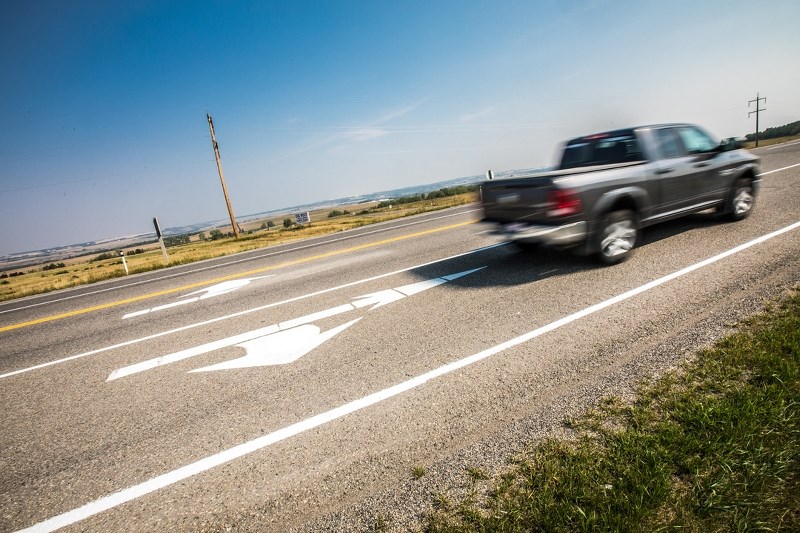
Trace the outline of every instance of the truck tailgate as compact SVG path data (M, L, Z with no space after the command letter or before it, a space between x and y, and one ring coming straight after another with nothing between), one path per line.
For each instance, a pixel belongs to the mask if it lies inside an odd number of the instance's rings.
M553 187L552 180L548 178L536 178L528 177L517 179L507 179L484 182L481 187L481 194L485 221L505 223L510 222L524 222L531 223L547 221L548 201L548 196Z

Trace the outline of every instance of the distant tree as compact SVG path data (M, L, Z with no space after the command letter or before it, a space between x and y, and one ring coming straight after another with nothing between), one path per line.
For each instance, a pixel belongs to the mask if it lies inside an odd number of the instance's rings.
M216 229L210 231L210 238L213 242L213 240L218 240L224 238L225 236L220 230Z
M164 246L169 247L184 244L190 243L190 235L186 234L179 235L164 237Z
M270 229L275 226L275 223L271 220L269 221L267 221L267 228Z
M287 218L283 220L283 224L284 228L289 228L294 224L292 220L289 218Z
M767 139L800 135L800 120L783 126L768 128L764 131L759 133L759 139L763 140ZM747 140L751 141L755 140L755 133L746 135Z
M267 225L264 221L260 227L261 230L267 229Z

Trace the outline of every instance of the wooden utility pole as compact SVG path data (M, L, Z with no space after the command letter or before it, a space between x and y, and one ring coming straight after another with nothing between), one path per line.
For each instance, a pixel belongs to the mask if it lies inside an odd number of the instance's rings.
M756 110L748 113L748 119L754 112L756 116L755 146L758 147L759 123L759 113L762 111L766 111L766 109L760 109L760 100L766 102L766 97L760 97L758 92L757 94L757 98L748 102L748 107L750 107L750 104L755 102Z
M227 189L222 168L219 151L218 144L215 137L215 134L212 117L207 113L207 118L209 126L212 144L214 152L219 175L221 182L223 191L235 238L239 238L239 231L232 208Z

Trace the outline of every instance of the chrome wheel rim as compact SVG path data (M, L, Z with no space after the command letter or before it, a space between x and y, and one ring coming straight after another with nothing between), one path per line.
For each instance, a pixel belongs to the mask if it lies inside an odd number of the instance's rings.
M601 253L606 257L615 257L626 253L632 249L635 244L636 238L636 230L632 221L628 220L624 220L610 224L605 230L603 238L601 242Z
M733 201L734 213L737 215L741 215L747 213L752 207L754 199L750 189L745 187L738 189Z

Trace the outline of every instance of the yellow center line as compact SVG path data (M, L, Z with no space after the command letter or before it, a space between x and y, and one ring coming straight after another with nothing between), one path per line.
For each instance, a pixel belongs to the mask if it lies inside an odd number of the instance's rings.
M213 279L155 292L76 310L19 323L0 327L0 332L4 332L93 312L144 300L235 279L287 267L324 259L335 256L375 247L439 232L453 229L474 223L476 221L472 220L455 224L374 242L281 263Z

